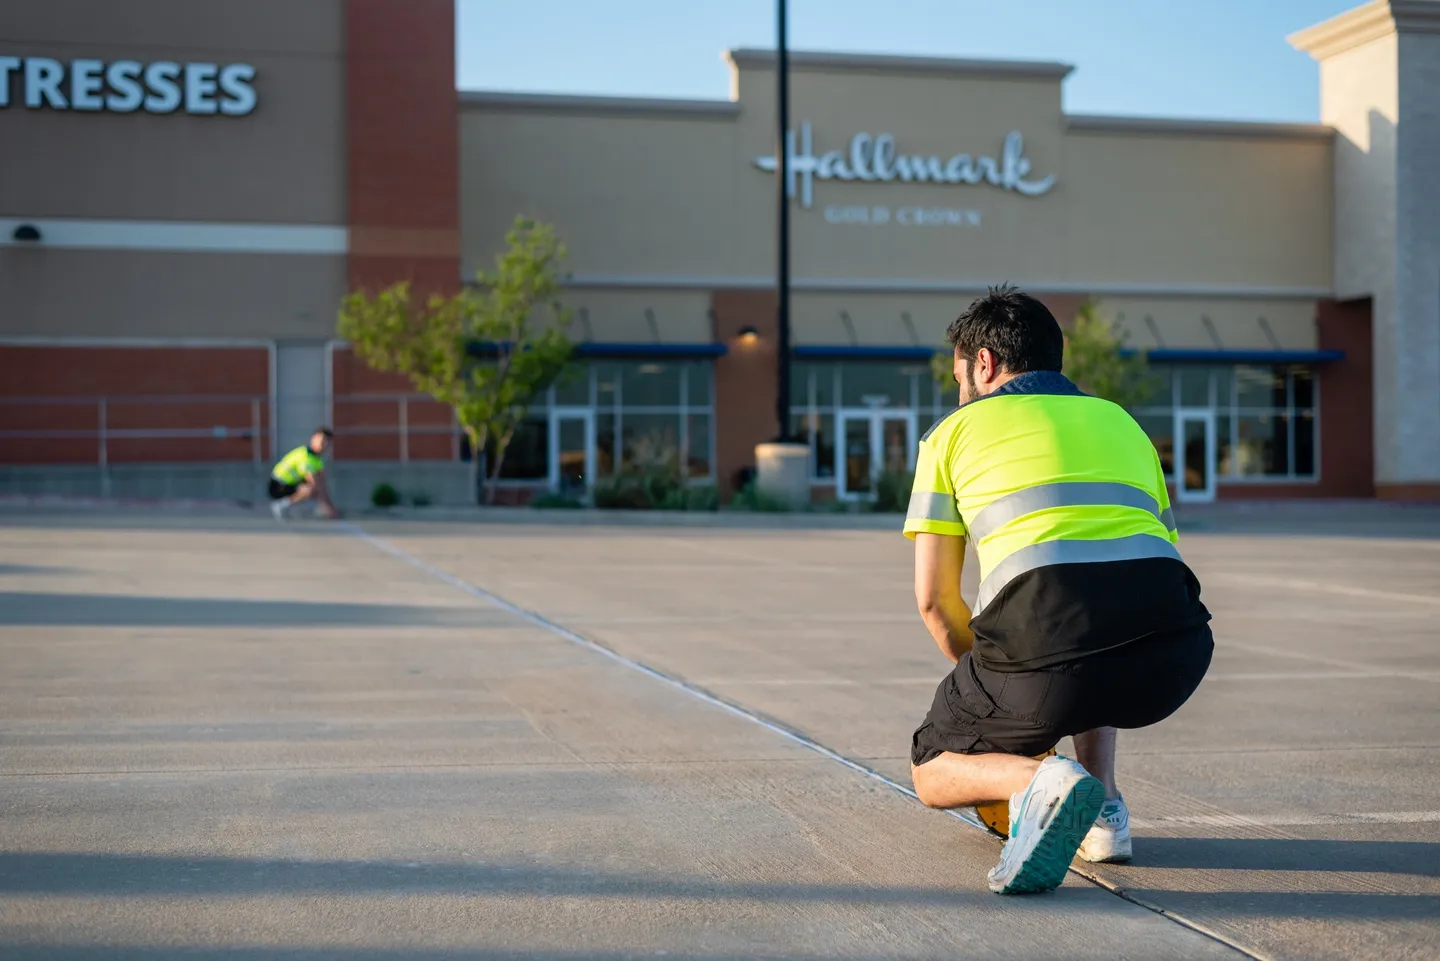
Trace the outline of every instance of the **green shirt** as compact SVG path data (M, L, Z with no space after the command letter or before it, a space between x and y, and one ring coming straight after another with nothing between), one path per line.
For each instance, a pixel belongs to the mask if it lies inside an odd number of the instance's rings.
M298 484L303 480L324 470L324 463L321 457L304 445L288 452L272 469L272 476L283 483L290 484Z

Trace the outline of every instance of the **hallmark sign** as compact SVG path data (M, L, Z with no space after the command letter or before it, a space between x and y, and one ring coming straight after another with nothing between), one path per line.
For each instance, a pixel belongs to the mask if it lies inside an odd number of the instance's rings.
M966 185L986 184L1027 196L1039 196L1049 191L1057 180L1053 174L1040 179L1028 179L1034 165L1024 156L1022 134L1014 130L1006 136L999 157L960 153L949 157L899 154L893 134L856 133L851 139L847 150L834 149L816 156L813 149L811 124L806 122L801 125L798 149L794 130L786 134L786 149L788 160L787 195L793 199L798 193L802 207L812 207L814 181L930 183L935 184ZM773 173L777 168L777 157L769 156L755 159L754 165L761 170Z

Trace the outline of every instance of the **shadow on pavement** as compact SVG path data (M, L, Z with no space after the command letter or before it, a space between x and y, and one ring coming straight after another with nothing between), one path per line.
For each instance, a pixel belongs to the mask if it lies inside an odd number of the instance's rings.
M714 951L697 948L692 952L669 949L659 953L654 948L627 950L562 950L485 947L441 948L380 948L337 946L190 946L165 944L130 946L48 944L19 946L0 941L0 950L7 961L130 961L135 958L150 961L209 961L362 961L460 961L500 961L614 961L661 956L682 961L701 958L705 961L819 961L834 955ZM846 953L845 957L854 961L895 957L894 953L858 954Z
M414 893L591 898L654 898L711 901L776 901L957 908L966 903L995 907L998 897L986 891L927 887L878 887L863 884L785 883L607 872L583 868L512 863L408 864L396 861L306 861L258 858L153 856L149 855L23 852L0 854L0 895L87 897L114 895L128 897L172 896L211 897L257 895ZM1099 889L1085 885L1061 889L1043 897L1008 899L1005 905L1045 912L1079 900L1092 901Z
M74 568L36 565L0 563L0 576L11 575L63 575L77 573Z
M351 603L85 594L0 592L0 626L207 627L381 626L460 627L498 629L528 626L504 611L479 607L432 607Z
M1137 856L1130 869L1177 869L1386 873L1440 878L1440 842L1312 839L1232 839L1189 837L1146 837L1137 848Z

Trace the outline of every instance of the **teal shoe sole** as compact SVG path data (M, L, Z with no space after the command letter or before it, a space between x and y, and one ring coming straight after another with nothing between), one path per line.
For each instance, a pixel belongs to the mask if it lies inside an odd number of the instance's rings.
M1077 782L1060 804L1029 855L1010 878L999 887L992 886L992 890L1000 894L1034 893L1051 891L1061 884L1076 853L1099 813L1104 801L1104 786L1098 779L1087 777Z

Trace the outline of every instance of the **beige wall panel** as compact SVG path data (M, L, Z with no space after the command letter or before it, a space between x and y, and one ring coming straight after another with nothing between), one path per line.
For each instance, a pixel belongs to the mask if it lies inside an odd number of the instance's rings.
M1332 144L1328 139L1218 131L1066 129L1057 80L899 75L801 70L792 78L793 128L811 123L813 156L848 148L855 133L892 134L901 155L1001 157L1006 133L1020 131L1032 181L1055 175L1051 190L1035 197L986 185L816 180L811 207L792 202L792 266L796 279L946 283L966 288L1010 279L1033 289L1145 286L1329 289L1332 273ZM775 271L774 176L754 164L774 153L773 70L755 68L738 72L739 115L701 120L568 112L470 107L462 112L465 259L468 270L494 250L515 212L527 211L559 223L572 243L571 268L577 276L662 277L713 282L765 283ZM937 212L916 223L916 210Z
M973 299L974 295L818 294L795 294L792 303L792 326L794 343L805 345L917 346L932 348L944 345L945 330ZM842 317L842 312L848 316L850 325Z
M468 277L480 264L489 268L515 216L524 214L557 224L570 248L567 268L576 275L643 275L722 276L737 273L744 258L737 242L745 235L733 209L736 171L733 120L697 120L496 111L467 106L461 113L461 185L462 269Z
M1147 349L1272 350L1277 348L1266 335L1259 318L1264 318L1282 350L1314 350L1318 347L1315 302L1302 300L1200 299L1151 299L1112 297L1100 301L1101 315L1118 323L1130 346ZM1219 347L1206 326L1204 318L1209 319L1220 341ZM1146 321L1147 316L1153 320L1159 339Z
M1321 63L1322 121L1336 128L1335 163L1335 287L1340 298L1392 293L1395 273L1397 128L1399 115L1399 37L1393 33L1340 53Z
M279 53L319 53L340 55L344 44L344 0L122 0L7 0L0 10L0 40L17 41L60 42L104 48L85 52L98 58L117 59L106 52L125 45L187 48L187 52L218 51L267 51Z
M1331 145L1324 141L1181 136L1089 134L1073 131L1067 138L1064 167L1072 244L1064 261L1045 264L1046 276L1077 282L1220 284L1326 288L1331 279Z
M342 1L220 3L216 0L140 0L125 3L27 0L3 5L0 54L75 59L249 63L256 68L257 107L244 117L36 110L12 106L0 111L0 142L26 148L0 150L0 211L13 216L118 219L342 224L345 220L344 68L341 53L344 26ZM12 76L12 104L20 92L17 76Z
M336 314L345 283L345 258L338 256L229 255L65 250L20 250L0 249L0 288L7 296L0 314L0 336L234 338L321 338L333 336Z
M586 340L586 329L580 316L583 309L589 325L589 340L599 343L654 343L658 329L660 343L710 343L714 340L713 325L709 317L710 295L703 291L630 290L604 290L573 288L566 291L565 302L572 311L571 340ZM647 310L653 313L654 328L646 317Z

